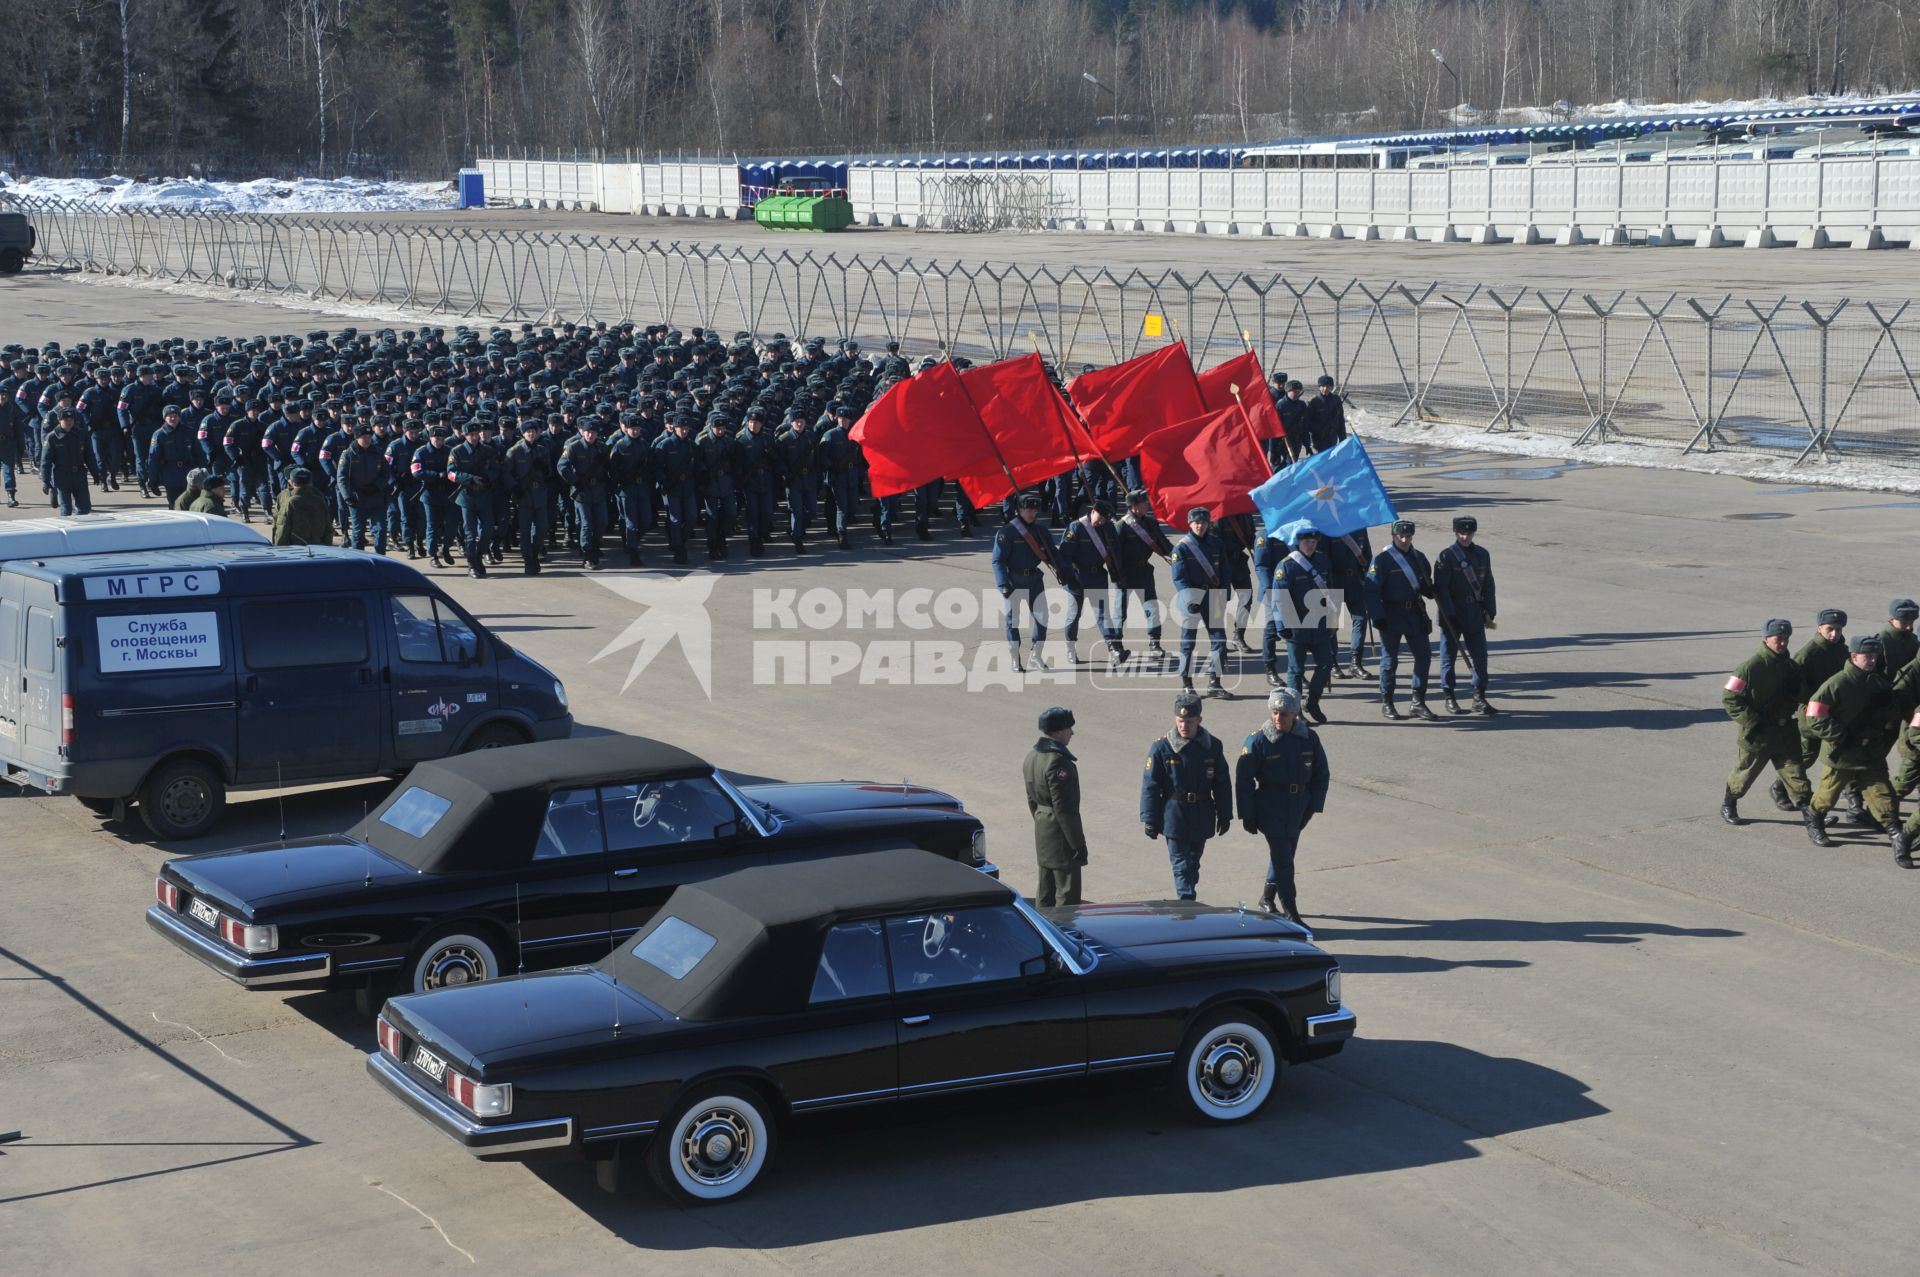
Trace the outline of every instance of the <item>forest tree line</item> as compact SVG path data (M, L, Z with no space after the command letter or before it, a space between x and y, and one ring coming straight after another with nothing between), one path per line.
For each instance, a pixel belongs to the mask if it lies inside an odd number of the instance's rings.
M1266 140L1290 134L1450 124L1461 102L1485 113L1523 105L1904 90L1920 82L1920 0L11 0L0 90L0 165L49 173L178 173L200 166L230 176L358 173L444 175L478 154L588 150L749 155Z

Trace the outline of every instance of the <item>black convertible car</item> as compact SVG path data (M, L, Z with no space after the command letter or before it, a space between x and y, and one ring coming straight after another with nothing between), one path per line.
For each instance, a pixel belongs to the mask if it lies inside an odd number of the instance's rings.
M369 1073L429 1122L485 1160L582 1155L602 1160L602 1184L616 1180L621 1150L643 1139L652 1176L673 1198L696 1204L739 1195L763 1174L789 1115L1125 1069L1167 1079L1187 1111L1207 1123L1246 1120L1266 1102L1284 1065L1334 1054L1354 1032L1355 1016L1341 1005L1338 965L1296 926L1271 916L1181 903L1093 906L1044 918L999 882L918 850L897 850L749 870L681 888L638 936L595 965L395 998L382 1008Z
M372 977L396 974L415 991L490 979L503 973L594 961L647 922L678 886L749 867L885 847L916 846L991 876L981 823L949 795L904 784L822 783L738 785L689 752L641 737L604 736L500 748L419 765L389 798L350 833L179 858L163 866L146 918L155 931L220 973L248 987L365 989Z

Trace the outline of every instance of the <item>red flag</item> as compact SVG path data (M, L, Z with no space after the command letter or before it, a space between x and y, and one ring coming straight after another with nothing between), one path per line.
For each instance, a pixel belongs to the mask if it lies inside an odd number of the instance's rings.
M978 463L995 464L987 435L958 374L949 363L942 362L894 385L867 409L850 433L863 449L875 498L896 495Z
M1233 406L1236 401L1230 387L1237 385L1245 408L1259 437L1263 439L1285 437L1285 430L1268 390L1264 373L1255 354L1250 351L1201 374L1197 378L1206 410L1210 412Z
M1184 527L1187 511L1196 506L1207 506L1216 517L1254 511L1249 493L1272 476L1259 444L1250 435L1238 406L1230 406L1156 432L1145 440L1139 453L1142 475L1157 515L1168 523Z
M1069 385L1070 394L1101 453L1112 459L1136 454L1143 440L1158 429L1202 415L1211 406L1204 401L1184 343L1178 342L1142 356L1076 377Z
M1014 488L1023 488L1066 471L1076 465L1085 445L1076 448L1078 427L1064 399L1048 378L1041 358L1037 353L969 369L958 377L999 451L985 460L951 467L945 472L957 478L975 507L986 507L1004 498ZM1012 474L1012 487L1008 482L1008 469Z

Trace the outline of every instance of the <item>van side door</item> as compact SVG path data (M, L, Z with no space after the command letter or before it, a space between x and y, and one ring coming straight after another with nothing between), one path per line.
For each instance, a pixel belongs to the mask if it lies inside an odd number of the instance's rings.
M387 637L391 652L387 711L396 758L404 764L451 754L469 723L493 706L497 693L494 658L487 639L443 597L433 592L400 590L387 595Z
M374 774L380 772L383 696L375 676L373 638L366 594L347 593L234 599L240 705L237 769L241 783Z

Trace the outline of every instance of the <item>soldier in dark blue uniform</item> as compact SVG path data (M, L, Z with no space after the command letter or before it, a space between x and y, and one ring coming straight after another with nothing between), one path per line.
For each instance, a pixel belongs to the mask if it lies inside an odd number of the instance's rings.
M452 449L449 455L448 469L455 483L454 499L460 510L463 547L470 577L483 578L487 575L485 559L492 540L494 511L493 494L500 481L500 457L485 443L480 421L475 417L464 424L465 441Z
M1129 513L1116 525L1115 536L1120 545L1121 573L1115 593L1114 629L1123 636L1130 595L1140 594L1149 643L1148 655L1157 661L1166 659L1162 644L1162 623L1155 571L1155 557L1172 561L1173 548L1152 512L1149 494L1143 489L1133 489L1128 494Z
M550 531L550 495L556 483L553 459L542 437L544 425L537 416L530 416L521 421L521 438L507 451L503 473L505 485L513 492L517 512L519 551L522 559L524 575L538 575L541 570L541 559Z
M621 429L608 451L608 479L620 517L622 540L629 566L642 566L641 544L652 523L651 446L642 433L642 421L636 413L629 413L622 417Z
M165 496L167 508L172 508L186 490L188 472L194 467L197 456L197 445L192 433L184 421L182 406L170 403L162 410L163 424L154 434L149 448L148 471L151 484Z
M669 546L674 564L687 564L690 534L697 521L697 486L695 476L697 461L691 438L694 420L689 413L674 413L667 430L654 442L654 473L665 506ZM796 552L800 546L796 535Z
M416 452L411 464L412 472L420 478L423 489L423 506L426 517L426 538L430 562L437 566L455 567L452 546L454 535L454 479L450 472L450 451L446 442L451 432L446 425L436 422L428 431L429 441Z
M405 545L410 561L424 556L425 516L421 503L423 486L411 463L423 443L420 421L410 418L404 422L403 431L387 445L385 452L388 468L392 477L393 507L397 511L399 535Z
M817 441L809 426L808 414L803 408L789 410L787 427L777 438L775 444L786 486L790 537L796 554L803 552L805 534L815 507L817 484L815 452Z
M1229 578L1224 546L1212 529L1211 512L1204 507L1196 507L1188 512L1188 533L1174 548L1173 581L1181 630L1179 666L1182 688L1193 692L1193 653L1199 629L1204 626L1210 639L1211 651L1207 696L1227 696L1220 677L1226 662L1225 632L1220 615Z
M1233 592L1225 607L1225 622L1231 650L1248 651L1246 631L1255 595L1250 569L1250 558L1256 547L1257 534L1253 518L1248 514L1222 515L1216 525L1215 534L1221 541L1228 582Z
M340 496L350 512L349 547L358 550L367 550L370 532L375 553L384 555L387 550L387 510L391 493L392 476L386 457L375 441L375 432L370 421L356 424L353 444L347 448L338 463L336 473Z
M1373 557L1369 538L1365 528L1351 533L1331 535L1323 538L1322 547L1330 565L1330 579L1347 611L1351 624L1348 662L1342 663L1339 658L1339 628L1335 627L1335 671L1340 677L1365 678L1367 674L1364 661L1368 618L1366 578Z
M833 423L818 439L815 456L824 477L831 505L829 516L831 529L841 550L850 548L849 528L857 509L858 478L855 463L856 445L849 433L859 414L851 404L841 403L833 407Z
M601 561L601 541L605 533L608 468L606 450L599 442L598 420L588 419L581 422L578 435L566 444L560 456L557 467L559 475L573 492L583 567L597 570Z
M706 517L707 549L709 561L724 560L728 557L727 541L732 532L737 509L738 479L731 427L732 423L723 412L715 411L709 415L706 430L694 441L697 469Z
M1300 700L1292 691L1278 690L1269 695L1269 723L1246 738L1236 765L1236 800L1245 832L1264 835L1269 848L1269 867L1260 903L1264 910L1281 912L1294 923L1303 923L1297 904L1295 858L1299 837L1312 817L1323 810L1331 779L1326 755L1316 733L1299 719Z
M1277 576L1280 564L1289 549L1284 542L1269 534L1263 528L1260 543L1254 552L1252 570L1257 602L1264 603L1266 611L1262 645L1262 658L1267 680L1271 687L1281 687L1282 679L1279 664L1282 635L1282 592L1278 590Z
M1221 743L1202 727L1202 698L1189 692L1176 698L1174 730L1151 742L1141 783L1139 816L1149 839L1166 838L1176 896L1183 900L1196 900L1202 855L1209 836L1226 834L1233 812L1233 782Z
M150 481L148 466L152 434L159 428L161 421L162 392L156 380L158 370L152 363L142 362L138 367L136 380L121 389L116 405L116 415L132 449L136 478L143 496L154 496L158 490ZM0 414L5 412L4 406L0 406Z
M1016 670L1022 670L1018 596L1025 596L1032 622L1030 662L1035 669L1048 669L1042 650L1047 635L1042 567L1049 567L1058 572L1056 552L1051 532L1037 521L1042 499L1031 491L1018 497L1015 516L996 533L991 558L995 584L1007 604L1003 630Z
M1063 573L1072 602L1067 625L1067 637L1070 659L1078 664L1077 641L1082 612L1091 596L1095 623L1112 665L1122 663L1128 658L1118 626L1111 621L1110 591L1120 574L1120 545L1112 518L1112 507L1106 499L1095 499L1086 514L1069 526L1061 546Z
M1318 380L1318 393L1307 404L1304 416L1306 428L1314 453L1328 450L1347 437L1343 400L1335 391L1334 378L1323 374Z
M104 482L78 410L70 407L58 410L54 432L42 441L40 469L43 490L50 495L63 516L92 513L88 475L98 482Z
M1440 648L1441 684L1447 709L1453 713L1463 713L1456 697L1456 662L1463 649L1472 667L1473 710L1491 718L1496 712L1486 699L1488 650L1485 630L1495 628L1496 606L1495 584L1488 552L1474 543L1478 520L1468 515L1453 519L1455 542L1440 553L1434 565L1435 596L1440 616L1441 642Z
M1287 609L1288 689L1302 697L1305 660L1311 658L1315 669L1304 690L1305 712L1318 725L1327 721L1319 702L1330 681L1334 656L1334 628L1338 615L1338 600L1332 593L1327 557L1318 550L1320 538L1318 531L1308 527L1294 532L1295 546L1282 561L1275 582L1287 597L1281 605Z
M756 405L746 410L746 427L733 441L741 484L741 505L748 538L748 552L751 557L760 557L773 530L774 492L778 479L778 459L774 445L774 437L767 424L769 411Z
M1381 646L1379 682L1383 716L1393 721L1402 718L1396 706L1397 674L1403 643L1412 657L1411 687L1413 716L1430 720L1436 717L1425 702L1431 664L1430 634L1433 627L1424 602L1435 595L1431 568L1425 555L1412 545L1417 525L1404 519L1391 525L1391 546L1375 557L1369 571L1382 607L1377 625Z

